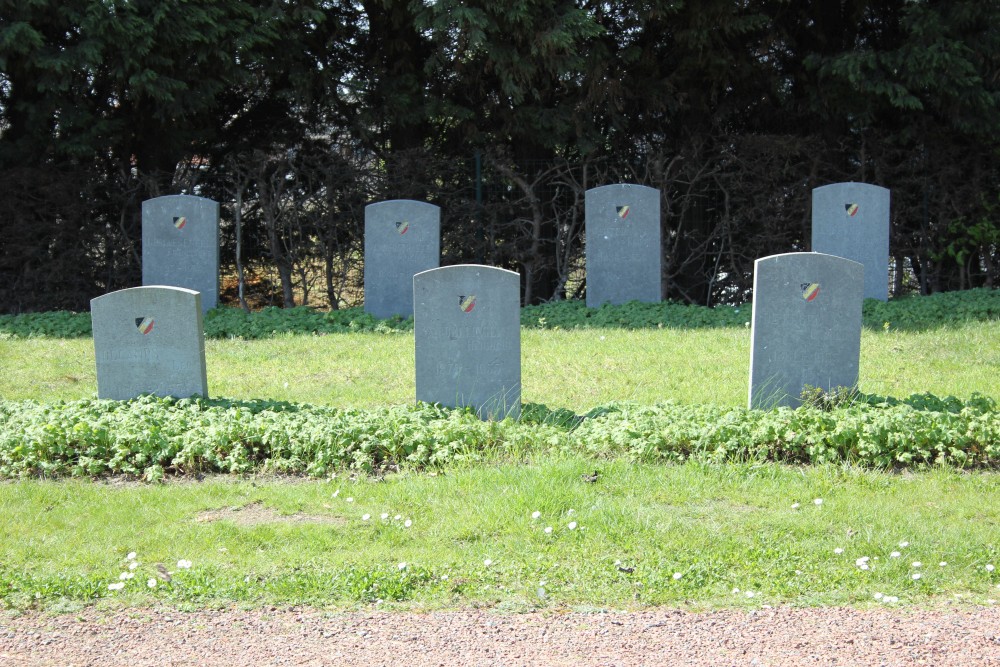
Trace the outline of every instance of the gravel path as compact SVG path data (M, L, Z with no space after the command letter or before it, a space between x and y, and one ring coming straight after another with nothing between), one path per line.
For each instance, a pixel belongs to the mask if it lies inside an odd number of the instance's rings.
M88 609L78 614L51 616L34 613L18 616L0 613L0 666L130 666L195 665L264 667L271 665L404 665L408 667L450 665L502 666L529 665L592 666L684 665L722 667L730 665L906 665L961 666L1000 665L1000 609L988 608L957 612L877 609L865 611L840 608L799 609L783 608L754 611L685 612L669 609L628 613L537 613L505 615L484 611L418 613L384 612L338 613L303 610L181 612L163 609L108 611Z

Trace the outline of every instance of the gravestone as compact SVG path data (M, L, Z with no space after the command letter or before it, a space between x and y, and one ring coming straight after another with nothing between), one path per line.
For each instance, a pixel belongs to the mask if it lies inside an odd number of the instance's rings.
M628 301L657 302L661 301L661 260L660 193L658 189L632 184L615 184L590 189L585 194L586 303L587 307L598 307L605 303L620 304Z
M92 325L96 360L99 399L127 400L146 393L183 398L196 394L208 397L201 299L200 293L189 289L169 286L143 286L109 293L91 300Z
M219 204L213 200L189 195L168 195L145 201L142 205L142 285L164 285L182 287L201 292L204 312L218 305L219 283Z
M861 264L844 258L818 253L788 253L762 258L755 261L751 346L749 405L751 409L768 409L778 406L796 407L801 404L800 395L807 385L829 391L842 387L854 389L858 379L863 297L863 268Z
M864 267L864 297L888 301L888 286L890 206L890 191L882 187L864 183L848 182L828 185L814 189L812 195L812 251L839 256L861 263Z
M410 200L392 200L371 204L365 207L364 260L364 293L365 311L380 319L396 315L407 317L413 315L413 275L438 267L440 263L440 207L428 203Z
M416 385L416 400L453 407L472 406L483 420L519 416L521 381L520 352L520 276L516 272L480 265L460 265L439 268L419 273L413 277Z

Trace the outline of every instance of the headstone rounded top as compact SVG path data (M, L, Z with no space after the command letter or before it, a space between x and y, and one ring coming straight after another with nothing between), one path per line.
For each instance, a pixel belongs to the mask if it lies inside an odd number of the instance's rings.
M131 298L140 297L143 295L154 294L149 290L156 290L159 299L172 294L179 296L188 296L193 298L201 294L199 291L186 288L166 285L145 285L140 287L127 288L108 293L91 299L91 304L107 300L115 300L125 298Z
M452 273L457 269L474 272L479 271L488 271L492 275L502 275L506 274L519 280L521 275L518 272L488 265L470 264L458 264L435 268L415 274L414 279L421 277L425 277L445 271Z
M143 201L143 205L149 202L159 202L173 200L179 200L193 203L198 202L202 202L214 205L218 203L214 200L196 195L184 194L173 194L169 195L163 195Z
M651 187L633 183L618 183L595 187L588 190L587 193L611 192L615 190L621 190L625 189L637 191L637 193L648 192L659 196L660 192L658 189Z
M863 269L863 265L859 262L835 255L818 252L794 252L790 253L784 253L767 256L755 260L755 265L763 265L776 263L795 258L801 258L807 261L815 263L829 262L852 270Z
M424 201L408 199L393 199L380 201L367 204L365 208L366 212L370 210L377 210L383 208L403 205L409 207L415 207L427 209L440 210L439 206Z
M857 188L865 188L870 189L873 191L883 191L888 193L889 189L878 185L862 182L846 181L819 186L813 189L813 192L822 192L838 190L846 187Z

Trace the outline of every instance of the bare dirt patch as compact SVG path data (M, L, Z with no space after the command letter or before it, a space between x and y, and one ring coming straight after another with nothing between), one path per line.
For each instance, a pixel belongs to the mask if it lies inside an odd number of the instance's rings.
M88 608L79 613L51 616L35 612L16 617L0 612L0 665L15 667L43 665L107 666L201 665L224 666L310 665L505 666L525 665L594 666L687 665L697 667L822 665L976 667L1000 665L1000 608L936 611L910 609L786 608L695 613L670 609L630 612L585 613L554 611L509 615L480 610L424 613L404 612L328 612L306 609L180 611L167 609L133 609L110 611Z
M229 521L239 526L250 527L259 525L280 523L287 524L313 524L344 525L348 522L341 517L298 513L288 515L279 513L276 509L265 506L260 500L243 506L233 506L200 512L195 518L196 522L205 523L217 521Z

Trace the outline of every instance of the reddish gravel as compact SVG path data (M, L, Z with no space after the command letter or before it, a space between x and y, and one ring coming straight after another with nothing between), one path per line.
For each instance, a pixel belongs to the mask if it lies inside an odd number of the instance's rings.
M627 665L762 666L807 665L961 666L1000 665L1000 608L960 611L855 610L842 608L780 609L699 613L666 610L626 613L537 613L509 615L480 611L420 613L383 612L335 613L307 610L177 612L163 609L104 611L89 609L79 614L0 616L0 666L9 667L28 665L89 666L234 665L260 667L271 665L404 665L408 667L449 665L504 666L526 665L595 666Z

